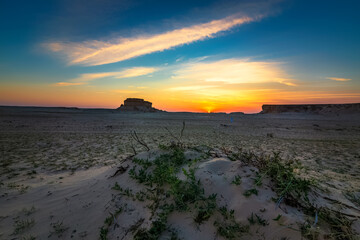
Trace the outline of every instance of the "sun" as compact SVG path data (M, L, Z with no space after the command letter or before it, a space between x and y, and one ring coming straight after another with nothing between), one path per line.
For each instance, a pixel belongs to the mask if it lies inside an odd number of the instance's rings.
M214 107L208 106L204 108L207 113L212 113L214 109Z

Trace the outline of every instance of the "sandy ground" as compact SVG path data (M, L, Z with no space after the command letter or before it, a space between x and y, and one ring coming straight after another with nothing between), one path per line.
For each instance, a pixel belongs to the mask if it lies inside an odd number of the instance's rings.
M182 141L187 149L197 146L204 146L214 150L217 154L209 156L198 163L196 176L203 184L206 195L216 192L225 198L216 200L219 206L227 205L231 209L235 209L235 219L240 222L246 222L251 213L257 214L270 223L260 229L258 225L250 227L251 235L243 236L243 239L280 239L285 236L289 239L302 239L298 226L306 217L303 212L288 206L286 214L282 208L275 209L275 203L271 199L275 194L271 189L271 184L265 183L259 189L259 195L245 198L243 192L250 188L257 169L252 170L238 162L230 161L229 154L233 152L243 152L250 151L260 155L279 152L283 159L299 160L306 170L302 173L303 177L315 179L318 185L327 190L327 198L333 200L318 202L324 205L339 209L344 213L353 216L360 216L360 115L335 116L294 114L240 115L172 113L136 114L99 110L88 111L72 109L20 108L0 108L0 239L99 239L101 228L109 216L116 216L109 229L108 239L131 239L134 235L128 231L139 219L145 219L139 226L144 227L150 218L145 203L131 201L112 188L117 181L122 187L130 186L138 190L142 187L125 173L111 178L119 166L132 166L133 162L128 157L137 154L147 154L146 149L134 140L130 133L134 131L152 149L158 149L159 145L166 145L177 140L172 135L179 136L184 120L185 126ZM194 225L191 217L183 213L172 213L168 218L168 222L177 229L179 237L185 239L221 239L212 224ZM287 228L279 227L272 219L279 215L284 216ZM241 175L243 182L239 188L230 184L235 175ZM359 233L360 223L355 217L353 225L354 237ZM124 212L117 215L114 213L121 208ZM216 220L216 213L208 222Z

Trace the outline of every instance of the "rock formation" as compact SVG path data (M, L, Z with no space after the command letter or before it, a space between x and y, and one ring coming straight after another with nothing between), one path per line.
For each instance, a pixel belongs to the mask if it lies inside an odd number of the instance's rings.
M262 112L260 113L283 113L287 112L304 113L325 114L329 114L352 113L360 113L360 103L355 103L353 104L317 104L295 105L263 105L262 108Z
M122 105L117 109L121 111L134 112L155 112L162 111L152 107L152 103L147 101L144 101L144 99L134 98L127 98L124 102L124 104L120 104Z

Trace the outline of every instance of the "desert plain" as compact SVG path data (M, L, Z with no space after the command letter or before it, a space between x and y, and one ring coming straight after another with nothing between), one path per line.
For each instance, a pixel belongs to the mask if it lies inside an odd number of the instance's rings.
M359 239L360 229L360 114L316 114L294 113L268 114L226 114L180 113L125 113L114 110L94 109L11 107L0 107L0 239Z

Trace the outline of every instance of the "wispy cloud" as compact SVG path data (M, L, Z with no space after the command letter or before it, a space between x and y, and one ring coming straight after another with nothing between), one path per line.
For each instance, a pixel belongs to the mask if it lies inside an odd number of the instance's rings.
M111 92L126 94L130 94L137 93L140 91L131 90L120 89L116 90L114 90Z
M206 89L213 88L217 87L217 85L189 85L191 86L187 86L173 87L168 89L168 90L173 91L193 91Z
M269 62L261 62L251 61L247 59L223 59L225 60L200 62L187 64L175 72L173 79L178 79L194 81L215 82L230 84L255 83L275 82L291 86L296 86L295 82L281 69L281 63Z
M349 81L353 79L343 78L329 77L327 77L327 79L337 81Z
M69 65L80 64L89 66L100 65L122 61L155 52L162 51L179 46L208 38L213 38L217 33L229 30L234 27L254 20L255 18L234 16L230 16L219 20L215 20L205 23L177 29L163 33L151 35L145 35L129 38L119 38L111 39L108 41L99 41L95 40L78 43L53 42L45 44L48 49L54 52L59 52L65 56Z
M61 82L55 83L55 86L74 86L87 84L90 80L91 81L98 79L109 77L117 78L118 79L125 78L129 78L147 75L152 73L158 70L157 68L147 67L133 67L135 68L131 68L116 72L91 73L81 74L78 78L72 79L67 82Z
M54 86L74 86L83 85L87 83L85 82L59 82L54 84L56 85Z

